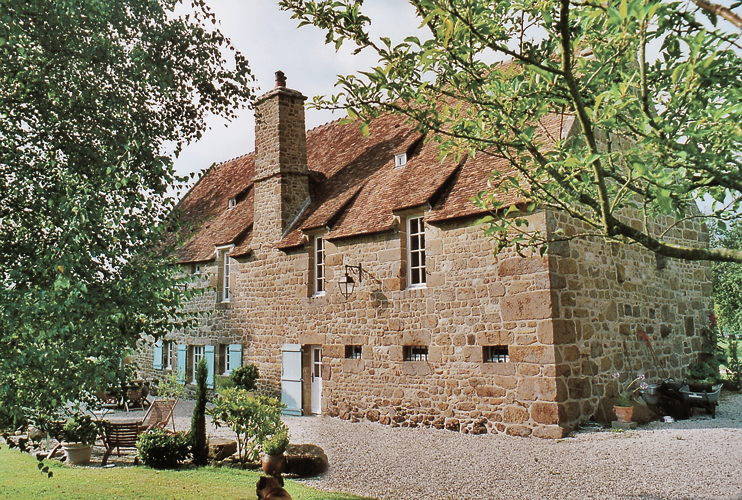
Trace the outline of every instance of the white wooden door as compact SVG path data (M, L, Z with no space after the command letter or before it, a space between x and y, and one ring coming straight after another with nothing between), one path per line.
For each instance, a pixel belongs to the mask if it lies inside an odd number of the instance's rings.
M313 414L321 415L322 380L321 372L322 354L322 350L321 346L311 346L311 410Z
M302 416L302 352L300 344L283 344L282 349L282 367L281 390L281 401L287 406L282 412L287 415Z

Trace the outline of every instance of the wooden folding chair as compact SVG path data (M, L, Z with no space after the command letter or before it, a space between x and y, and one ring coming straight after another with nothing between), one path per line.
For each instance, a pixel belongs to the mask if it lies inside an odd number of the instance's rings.
M152 401L140 425L140 432L144 432L156 428L166 428L169 420L171 422L173 432L175 432L174 417L174 411L179 399L157 399Z
M138 440L140 424L139 422L107 422L104 434L104 441L106 448L101 466L105 466L110 455L116 447L118 456L120 457L120 448L136 448L136 444ZM135 457L134 464L138 465L138 457Z

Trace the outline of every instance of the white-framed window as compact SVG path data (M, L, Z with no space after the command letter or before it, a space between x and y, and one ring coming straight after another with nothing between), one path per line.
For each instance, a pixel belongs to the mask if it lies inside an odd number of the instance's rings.
M205 346L201 345L193 345L192 348L192 354L191 359L192 357L191 374L192 374L191 379L195 381L196 368L200 360L204 358L205 352Z
M428 361L428 346L421 346L403 346L403 361Z
M324 239L320 236L315 237L314 254L314 295L325 295L325 250Z
M219 373L223 375L228 375L234 367L232 366L230 356L230 344L219 344Z
M196 275L200 275L201 273L201 264L195 263L193 263L191 269L191 274Z
M493 345L489 346L483 346L483 361L486 363L504 363L509 362L509 349L507 345Z
M231 298L230 281L230 261L231 259L228 255L231 249L232 248L222 248L218 250L218 254L217 259L220 267L219 272L221 279L221 290L218 296L222 302L229 302Z
M404 166L406 164L407 160L407 154L405 153L400 153L395 155L395 168L399 168Z
M162 369L166 370L170 370L174 369L172 361L175 354L175 350L176 346L174 341L168 341L166 340L162 342L162 352L161 357Z
M408 238L408 265L409 287L424 287L426 283L425 254L425 224L422 216L408 218L407 222Z
M228 209L230 210L236 206L236 198L230 198L228 202Z

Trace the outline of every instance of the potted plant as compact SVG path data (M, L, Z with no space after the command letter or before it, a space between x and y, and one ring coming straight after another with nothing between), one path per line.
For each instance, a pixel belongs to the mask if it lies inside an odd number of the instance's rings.
M700 360L688 366L686 373L686 379L690 392L712 392L715 385L721 382L721 376L719 370L720 362L715 358L711 358L704 361Z
M213 401L214 405L207 412L213 419L213 423L218 427L225 426L230 428L237 434L238 454L240 465L244 468L247 461L256 461L260 459L260 452L269 437L277 434L286 427L281 421L281 410L286 406L276 399L260 395L252 397L246 390L234 388L222 390Z
M261 457L262 467L265 474L278 477L283 473L286 465L286 458L284 454L289 444L289 432L283 423L281 429L272 436L264 441L262 446L263 454Z
M93 445L98 435L98 427L96 422L88 415L76 415L69 419L64 425L62 432L64 440L62 446L66 453L67 457L67 462L71 464L89 463L92 452Z
M619 379L621 375L618 371L612 375L619 385L618 397L614 405L613 410L614 414L618 417L618 422L623 423L630 423L633 415L634 408L633 408L631 399L635 391L640 388L643 389L647 389L648 385L645 381L646 377L643 373L639 373L635 379L631 380L623 391L621 391Z

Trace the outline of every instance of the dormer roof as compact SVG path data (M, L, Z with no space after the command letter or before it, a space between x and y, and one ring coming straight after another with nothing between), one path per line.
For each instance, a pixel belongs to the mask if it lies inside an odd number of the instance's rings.
M307 132L307 158L311 202L277 246L283 250L302 245L302 235L325 226L330 230L323 236L329 240L353 237L393 230L396 212L417 207L430 207L425 219L430 223L479 215L483 212L470 199L486 188L491 171L509 172L510 167L505 159L479 154L476 159L457 162L452 156L441 160L437 144L433 141L422 141L423 137L404 116L385 115L371 122L367 138L360 132L358 124L335 121ZM208 170L179 204L183 225L191 228L192 235L177 252L177 260L182 263L206 261L213 258L215 245L235 244L230 256L237 257L246 255L250 250L254 216L253 181L255 154L251 153L215 166ZM542 122L551 137L562 137L573 124L571 117L555 117ZM394 156L401 152L407 152L407 163L401 168L395 168ZM502 199L506 206L519 202L516 196L505 194ZM229 211L229 198L236 198L237 205Z

